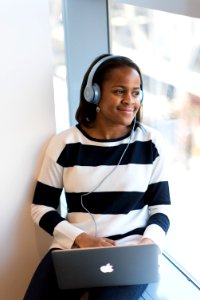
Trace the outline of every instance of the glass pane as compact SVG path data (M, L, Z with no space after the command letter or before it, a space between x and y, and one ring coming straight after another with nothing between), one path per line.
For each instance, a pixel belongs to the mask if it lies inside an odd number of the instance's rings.
M200 158L200 36L200 20L184 16L117 3L113 0L110 5L111 53L128 56L134 60L141 68L144 80L144 109L143 122L159 129L165 137L170 169L170 187L173 207L171 225L166 244L166 253L200 286L200 268L199 264L200 242L199 230L200 226L200 186L199 182Z

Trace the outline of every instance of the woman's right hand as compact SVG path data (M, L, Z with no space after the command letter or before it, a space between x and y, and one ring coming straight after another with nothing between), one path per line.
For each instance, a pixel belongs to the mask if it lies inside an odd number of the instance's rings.
M116 242L112 240L107 238L99 237L95 237L90 235L86 233L81 233L81 234L77 236L74 242L74 245L79 248L85 248L100 247L104 247L115 246Z

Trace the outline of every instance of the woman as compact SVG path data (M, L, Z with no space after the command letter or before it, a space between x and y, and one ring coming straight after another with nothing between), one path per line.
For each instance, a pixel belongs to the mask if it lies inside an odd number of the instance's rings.
M143 88L141 72L137 65L130 59L122 56L102 55L93 62L84 77L81 89L79 106L76 113L77 125L53 137L48 146L36 187L32 207L32 217L36 223L54 237L51 248L65 249L75 247L101 247L131 244L144 244L155 243L162 249L165 236L169 227L168 209L170 205L170 198L167 177L165 167L165 159L162 138L157 131L140 123L140 110L143 99ZM58 299L80 299L85 290L78 290L62 291L58 288L52 263L50 250L41 263L35 273L23 300ZM88 289L89 299L95 300L112 299L139 299L147 285L138 285L136 286L96 288ZM66 195L68 211L66 218L61 217L57 211L60 196L63 187Z

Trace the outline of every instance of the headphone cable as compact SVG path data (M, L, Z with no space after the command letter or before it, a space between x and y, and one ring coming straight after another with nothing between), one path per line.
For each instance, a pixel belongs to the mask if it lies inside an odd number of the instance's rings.
M123 152L118 162L108 174L98 183L96 187L91 190L91 191L86 193L82 195L81 196L81 205L86 212L90 215L94 223L95 227L95 237L97 237L97 232L98 234L97 228L97 224L95 220L94 215L87 209L83 203L83 197L87 196L96 191L103 183L117 168L120 164L130 144L134 130L136 122L136 118L135 116L133 126L131 130L131 132L129 138L128 145L127 143L126 147Z

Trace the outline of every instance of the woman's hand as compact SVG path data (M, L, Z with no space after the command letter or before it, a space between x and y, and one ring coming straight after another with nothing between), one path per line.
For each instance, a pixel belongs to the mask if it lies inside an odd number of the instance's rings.
M115 246L115 241L112 240L107 238L97 237L92 236L87 234L88 233L81 233L81 234L77 236L74 242L74 245L79 248L103 247L114 246Z
M154 244L154 243L151 239L147 238L144 238L140 240L138 244L141 245Z

